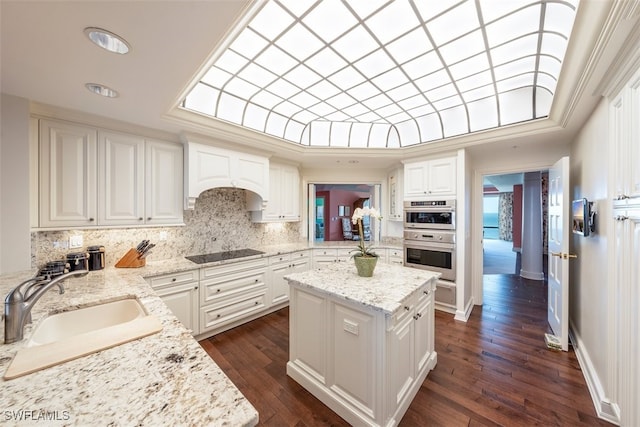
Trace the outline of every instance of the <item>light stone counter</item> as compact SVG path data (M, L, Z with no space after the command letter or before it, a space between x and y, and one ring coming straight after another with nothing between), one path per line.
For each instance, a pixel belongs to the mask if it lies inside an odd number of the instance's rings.
M377 264L372 277L359 277L353 263L336 263L310 270L285 276L289 283L303 287L309 288L331 296L365 306L382 312L386 315L393 315L403 306L404 301L429 280L440 278L440 273L382 263Z
M160 319L164 329L159 333L9 381L1 379L0 418L7 425L33 425L47 418L46 425L194 425L256 425L259 414L194 339L144 280L148 277L232 263L315 248L356 247L357 242L345 241L311 243L303 241L294 243L266 246L246 246L265 252L260 255L197 265L183 257L161 260L148 259L146 267L127 269L110 268L92 272L82 278L72 278L64 282L65 292L62 296L53 288L37 302L32 311L32 323L24 327L24 341L0 346L0 373L4 373L16 352L29 338L35 325L49 314L129 297L137 297L149 312ZM0 294L3 298L14 286L33 276L34 270L0 276ZM374 248L399 248L401 243L375 243ZM376 293L366 296L365 303L377 304ZM393 309L393 302L380 302L383 310ZM0 325L0 339L4 338L4 321ZM346 299L355 295L345 294Z
M65 292L62 296L53 288L37 302L32 311L33 323L25 327L25 339L17 343L0 346L0 372L4 373L16 351L28 340L35 325L48 314L131 296L137 297L150 314L157 315L164 329L159 333L12 380L1 380L0 415L4 425L47 425L178 426L255 425L258 420L258 413L169 310L141 276L156 273L153 265L139 269L108 269L65 281ZM32 271L0 277L0 294L6 295L11 288L32 275ZM180 260L174 265L165 262L165 268L186 268ZM4 322L1 323L0 336L4 337Z

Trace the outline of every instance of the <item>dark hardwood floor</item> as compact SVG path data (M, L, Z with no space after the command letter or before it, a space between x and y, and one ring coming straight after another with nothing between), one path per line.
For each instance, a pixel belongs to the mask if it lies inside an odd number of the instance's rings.
M558 352L547 350L543 336L548 329L546 318L546 285L511 275L484 275L484 305L475 307L467 324L454 321L451 314L436 311L436 350L439 358L436 367L428 376L399 426L541 426L609 425L597 417L574 351ZM342 426L348 424L285 374L285 365L288 359L288 308L200 342L204 348L259 412L261 426Z

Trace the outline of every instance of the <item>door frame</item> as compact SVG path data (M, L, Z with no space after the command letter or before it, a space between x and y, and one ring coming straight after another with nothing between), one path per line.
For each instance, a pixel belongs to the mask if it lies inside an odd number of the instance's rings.
M516 164L518 162L510 162L509 165L504 167L494 166L474 170L471 192L472 203L471 214L471 246L472 253L471 257L472 279L472 297L475 305L483 305L483 204L483 186L484 176L489 175L494 175L543 171L550 169L556 161L550 164L545 162Z

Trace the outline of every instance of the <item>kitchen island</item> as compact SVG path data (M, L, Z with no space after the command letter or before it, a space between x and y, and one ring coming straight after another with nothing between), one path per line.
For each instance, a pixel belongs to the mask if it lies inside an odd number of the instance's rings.
M352 425L394 426L398 424L430 370L434 368L438 357L434 349L434 294L439 273L380 263L371 278L358 277L353 263L338 263L331 265L285 276L290 285L290 355L286 373Z

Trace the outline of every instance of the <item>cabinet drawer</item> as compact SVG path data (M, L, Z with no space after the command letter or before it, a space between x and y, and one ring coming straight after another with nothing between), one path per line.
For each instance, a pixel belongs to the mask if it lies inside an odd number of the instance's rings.
M264 291L266 288L266 270L254 272L242 272L221 277L209 279L201 281L201 286L200 299L201 305L205 305L221 299L227 298L231 296L256 291Z
M200 271L200 279L207 279L239 272L250 270L255 270L266 269L268 262L268 258L253 259L255 260L246 261L225 265L202 268Z
M336 257L337 255L337 249L332 248L320 249L316 249L313 249L313 256L316 257Z
M246 317L252 313L263 310L266 305L266 294L264 292L237 299L233 299L221 304L214 304L204 307L200 311L200 321L201 333L224 325Z
M438 281L435 296L435 300L440 303L455 306L456 302L456 286Z
M146 280L152 287L156 289L165 287L171 285L178 285L191 282L197 282L199 277L198 270L191 270L193 271L188 271L166 275L158 276L154 277L146 278Z

